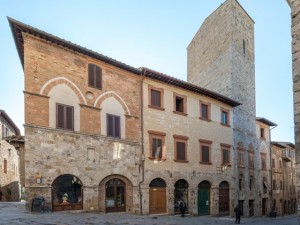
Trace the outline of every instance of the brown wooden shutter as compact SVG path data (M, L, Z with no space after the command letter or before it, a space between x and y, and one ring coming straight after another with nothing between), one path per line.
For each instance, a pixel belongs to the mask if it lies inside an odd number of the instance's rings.
M68 129L73 130L74 128L74 118L73 107L70 107L66 106L66 124L65 128Z
M229 163L229 161L228 150L223 149L223 161L224 165L225 163Z
M121 137L120 132L120 117L118 116L114 116L114 135L115 137L119 137L119 138Z
M95 86L95 82L94 69L95 65L91 64L89 64L88 67L88 78L89 86Z
M183 142L176 142L177 160L185 160L185 143Z
M113 122L113 116L109 114L107 114L107 136L113 136L113 132L114 134L113 129L114 131Z
M202 162L209 162L209 147L207 146L202 146Z
M64 128L64 106L59 104L57 104L57 119L56 117L57 121L57 128Z
M94 67L96 67L95 74L95 86L100 89L102 88L101 79L102 75L102 71L100 67L96 66Z
M151 90L151 105L159 107L161 107L161 94L160 92L155 90Z

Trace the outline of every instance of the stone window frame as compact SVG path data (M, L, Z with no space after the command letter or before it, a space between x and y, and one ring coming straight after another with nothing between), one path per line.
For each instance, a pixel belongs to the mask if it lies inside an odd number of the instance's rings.
M200 110L200 115L199 119L207 121L209 121L210 123L211 119L211 103L205 102L201 100L199 100ZM207 117L204 117L202 113L202 107L203 105L207 106Z
M162 88L158 88L151 85L148 85L148 107L150 108L164 111L165 110L164 105L164 89ZM152 90L155 91L160 92L160 106L152 105Z
M155 131L150 130L148 131L149 139L149 155L148 159L152 160L156 160L165 161L165 139L166 133ZM152 157L152 141L155 137L155 139L160 139L162 143L161 152L162 150L162 157Z
M245 166L245 159L244 161L245 155L245 149L241 147L239 147L237 151L237 155L238 153L237 157L238 161L237 164L239 165L236 165L240 168L246 167Z
M266 131L264 127L260 126L260 139L265 140L266 140L266 135L265 137L266 133L265 135L266 132L264 131Z
M200 151L200 164L212 165L210 164L212 164L211 159L211 147L213 142L209 140L201 139L199 139ZM203 151L202 147L208 147L209 160L208 162L204 162L202 158L202 149Z
M220 112L221 116L220 114L221 122L219 123L223 126L231 127L230 126L230 110L222 108L221 107ZM223 121L223 115L226 115L225 121Z
M56 128L59 129L74 131L74 106L66 105L67 104L56 103ZM59 112L59 107L62 107L63 110L62 115ZM61 123L59 121L62 119L58 118L62 116L63 117L63 124L59 124ZM68 127L68 121L66 120L70 120L69 122L71 123L71 127ZM68 112L67 111L68 109L72 110ZM71 113L69 116L68 113Z
M187 112L187 96L185 95L181 95L175 92L173 94L173 105L174 105L173 109L173 113L180 115L186 116L188 115ZM177 108L177 99L181 99L182 101L182 111L179 111Z
M221 155L222 153L221 157L222 161L221 165L225 165L230 166L231 162L230 157L231 153L230 155L231 151L231 145L222 143L220 144L221 150ZM228 153L228 162L224 162L224 151L227 151Z
M177 162L187 163L190 162L186 159L188 159L188 139L190 139L186 136L178 135L173 135L174 141L174 161ZM185 154L185 158L184 160L178 159L177 154L177 144L178 142L186 144L185 145L185 150L184 148Z
M267 157L267 153L260 153L261 155L261 170L262 170L266 171L267 169L267 164L266 166L267 160L266 161Z
M254 169L255 168L254 161L254 154L255 154L253 150L249 150L248 153L248 165L249 169Z

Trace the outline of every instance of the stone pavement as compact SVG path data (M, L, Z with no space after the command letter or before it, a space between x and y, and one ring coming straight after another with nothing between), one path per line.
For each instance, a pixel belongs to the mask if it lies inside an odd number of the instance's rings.
M47 225L110 225L182 225L203 225L208 224L212 225L217 224L223 225L234 224L234 218L228 217L217 217L205 216L197 217L188 215L185 217L164 215L156 216L144 216L130 215L122 213L111 213L107 214L103 213L70 212L59 212L51 213L53 212L38 213L26 212L24 208L24 203L6 203L0 202L0 224L18 225L22 224L31 225L38 225L42 224ZM298 225L297 215L290 215L288 216L272 218L268 217L256 218L241 218L241 224L264 225Z

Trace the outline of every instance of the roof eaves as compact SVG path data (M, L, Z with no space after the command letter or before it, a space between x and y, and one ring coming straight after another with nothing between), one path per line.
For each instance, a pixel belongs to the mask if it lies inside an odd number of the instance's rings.
M5 120L12 126L15 131L16 135L20 135L20 131L19 129L13 121L8 115L5 111L0 109L0 116L2 115Z
M61 46L75 51L91 57L102 61L109 64L120 68L138 75L142 72L138 69L116 60L108 57L101 54L88 49L81 46L48 33L33 27L11 18L7 16L13 35L14 39L17 49L23 68L24 68L24 45L23 47L24 42L22 32L28 33Z
M184 89L192 91L205 96L210 97L224 103L234 107L241 105L242 104L229 98L225 96L219 94L215 92L209 90L181 80L158 72L147 68L146 67L142 67L142 72L146 77L161 81Z

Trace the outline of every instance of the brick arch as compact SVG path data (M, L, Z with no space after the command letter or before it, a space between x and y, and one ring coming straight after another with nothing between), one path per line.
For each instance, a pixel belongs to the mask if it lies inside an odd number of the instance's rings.
M113 91L108 91L104 93L103 93L97 97L96 101L95 99L94 107L96 107L100 108L101 104L107 99L110 97L112 97L114 98L120 103L124 110L126 116L127 115L131 115L129 108L123 99L117 94Z
M126 177L122 175L117 174L113 174L108 176L107 176L100 181L99 186L99 196L98 200L99 206L99 211L101 212L105 212L106 210L105 202L106 196L106 183L110 180L116 178L121 180L125 183L126 187L125 191L126 193L125 200L126 198L126 207L125 207L127 212L132 212L133 206L133 185L131 181Z
M86 100L84 96L80 90L73 82L68 79L64 77L57 77L47 81L43 86L40 91L40 94L48 96L49 93L51 89L60 84L65 84L72 89L77 96L80 101L80 104L84 104L87 105L87 104Z

